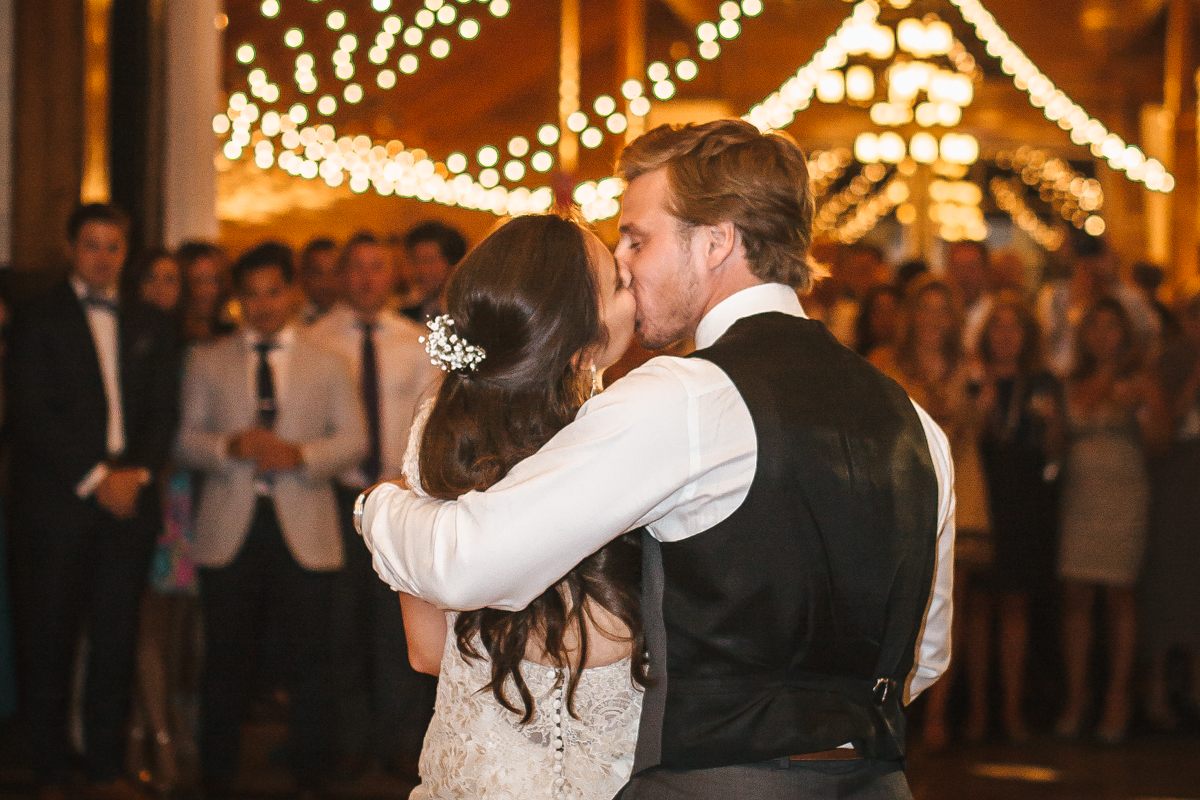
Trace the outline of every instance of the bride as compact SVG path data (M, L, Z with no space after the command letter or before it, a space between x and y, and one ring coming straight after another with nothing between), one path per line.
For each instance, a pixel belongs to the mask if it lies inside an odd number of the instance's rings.
M560 798L608 800L625 784L631 772L645 673L639 604L640 548L627 534L587 558L522 611L477 610L446 613L410 595L401 595L410 659L415 669L440 675L435 710L420 759L421 782L410 798ZM405 461L405 478L415 490L444 500L489 487L571 421L584 401L600 387L600 374L626 350L633 332L634 300L612 256L595 235L561 216L544 215L515 218L486 238L460 264L447 289L447 315L431 321L425 347L447 373L436 397L417 414Z

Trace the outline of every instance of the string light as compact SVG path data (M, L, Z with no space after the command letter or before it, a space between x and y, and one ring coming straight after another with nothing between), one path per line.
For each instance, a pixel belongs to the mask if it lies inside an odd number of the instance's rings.
M1045 109L1046 116L1070 133L1075 144L1090 145L1094 157L1107 159L1110 166L1154 191L1171 192L1176 181L1157 159L1149 159L1137 148L1126 143L1059 90L1011 40L979 0L949 0L973 28L990 55L1000 60L1002 69L1013 78L1014 86L1027 93L1033 106ZM868 54L880 61L891 57L896 43L891 29L878 23L880 8L876 0L859 0L847 18L805 65L743 117L763 130L784 128L791 124L797 112L807 108L824 74L845 66L848 56ZM887 107L872 106L872 121L881 126L904 125L913 120L896 102ZM960 74L969 76L976 68L973 57L952 37L946 52ZM939 103L923 113L930 124L958 123L953 114ZM923 38L917 46L914 27L910 27L904 45L922 52L930 47ZM943 49L945 31L935 32L937 50ZM960 82L957 90L962 100L966 86ZM922 24L922 37L928 36L929 26Z
M965 239L982 242L987 236L988 230L979 205L982 199L982 193L978 186L968 181L933 180L929 187L931 201L929 215L932 221L939 224L939 235L943 240L952 242Z
M1037 190L1042 200L1050 204L1063 218L1078 229L1087 230L1089 223L1093 229L1104 222L1098 215L1104 204L1104 194L1099 181L1077 172L1066 162L1043 151L1023 146L1012 152L1004 151L996 155L997 167L1015 172L1024 184ZM1100 222L1092 222L1093 218Z
M808 168L810 183L815 197L821 197L825 195L829 187L843 175L846 169L853 161L853 154L847 148L838 148L830 150L811 152L808 157Z
M1157 159L1147 159L1137 147L1126 143L1119 135L1110 132L1103 123L1090 115L1052 82L1010 38L979 0L949 0L960 11L965 21L973 26L981 42L985 44L988 53L999 60L1003 71L1012 77L1014 86L1026 93L1032 106L1043 109L1047 118L1069 133L1073 142L1081 146L1090 146L1092 154L1098 158L1105 158L1112 169L1123 172L1130 180L1142 183L1150 190L1168 193L1174 189L1175 179Z
M1026 232L1038 244L1050 252L1057 251L1065 242L1065 234L1061 229L1047 226L1028 206L1020 196L1019 184L1015 180L1007 181L1000 177L994 177L989 184L992 196L1001 210L1005 211L1017 226Z
M336 113L338 98L326 93L311 106L296 102L284 113L276 113L251 136L249 115L257 119L258 109L214 116L213 131L230 136L223 152L228 158L238 158L256 135L263 146L255 150L255 164L261 167L270 161L291 174L311 179L320 177L333 187L348 181L351 190L359 194L373 187L382 195L394 194L501 213L548 210L553 198L550 187L519 187L510 193L499 185L498 158L481 169L477 180L466 174L467 163L435 164L419 150L408 151L397 143L389 143L386 175L370 166L376 163L370 137L337 138L331 123L320 126L329 134L317 142L312 128L302 128L312 111L328 117ZM620 135L628 129L628 116L645 117L654 102L672 99L678 90L673 79L689 81L698 76L699 68L694 60L683 56L670 62L654 62L648 93L641 81L627 81L621 92L629 102L628 113L620 111L610 97L594 108L603 123L591 124L585 113L570 121L585 147L600 147L607 134ZM443 0L426 0L407 29L397 15L386 16L371 46L362 49L369 62L380 67L388 63L390 50L401 40L413 49L427 42L431 57L448 57L450 41L424 34L439 25L456 25L460 38L471 40L481 32L478 20L460 16L455 6ZM718 39L729 40L741 34L740 17L755 17L763 12L762 0L729 0L720 8L720 19L705 27L697 39L702 58L710 60L720 54ZM346 82L340 97L347 103L360 103L365 95L361 84L348 82L354 77L358 37L344 33L331 59L338 79ZM375 84L386 91L397 86L397 71L411 75L421 66L417 54L409 51L374 74ZM601 181L604 190L588 208L588 218L601 220L618 212L620 189ZM319 88L313 56L304 52L297 61L294 79L299 90L310 95ZM270 103L279 99L279 87L267 81L264 70L248 80L252 94ZM527 139L524 152L504 164L504 177L514 183L529 174L522 158L528 155ZM553 168L554 156L541 149L528 158L534 172L546 172ZM325 17L325 27L339 32L348 24L345 12L334 8ZM557 127L548 123L538 128L538 141L548 148L560 138ZM303 45L306 33L296 26L284 33L284 43L293 50ZM494 17L506 17L511 7L508 0L483 0ZM254 48L247 43L238 51L239 59L248 64L254 60ZM371 8L380 14L391 10L392 0L372 0ZM271 140L277 136L283 149L276 157ZM409 152L423 156L406 165L404 158ZM420 169L415 187L407 168Z
M830 234L839 228L839 219L849 211L854 209L873 192L877 184L887 176L889 170L886 166L877 163L865 166L860 174L851 180L848 186L835 196L825 201L816 212L813 222L813 235Z

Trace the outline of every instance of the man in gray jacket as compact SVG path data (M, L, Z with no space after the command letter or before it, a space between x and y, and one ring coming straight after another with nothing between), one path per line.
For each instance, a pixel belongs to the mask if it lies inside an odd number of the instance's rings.
M201 599L206 621L207 649L201 700L201 761L209 796L227 795L238 768L242 716L266 619L279 623L288 650L292 771L301 790L315 787L328 769L333 710L328 682L327 612L334 573L343 565L343 554L331 478L358 461L366 451L365 425L359 400L342 360L311 343L292 324L295 296L291 252L282 245L267 243L248 252L234 265L232 277L243 311L242 328L229 337L194 352L188 363L183 393L184 413L178 448L180 461L205 473L197 517L195 557L201 568Z

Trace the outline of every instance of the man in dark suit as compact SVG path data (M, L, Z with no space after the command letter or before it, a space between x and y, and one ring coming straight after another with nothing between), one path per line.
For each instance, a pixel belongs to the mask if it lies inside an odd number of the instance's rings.
M13 323L7 368L7 392L14 445L12 477L13 518L26 553L28 586L24 599L26 631L26 702L40 800L62 798L67 770L66 728L73 661L82 634L88 639L86 682L83 704L88 800L124 800L141 795L123 776L125 724L134 672L138 606L161 517L155 482L171 447L177 419L178 370L172 325L158 310L134 301L117 302L117 283L126 256L128 219L114 207L94 203L75 210L68 223L69 278L18 312Z

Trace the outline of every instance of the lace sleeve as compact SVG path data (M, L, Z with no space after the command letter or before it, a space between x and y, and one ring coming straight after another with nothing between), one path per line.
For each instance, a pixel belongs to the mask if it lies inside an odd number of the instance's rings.
M421 439L435 402L435 398L428 398L419 407L415 415L410 431L409 438L402 465L402 474L413 492L424 497L429 497L421 486L419 470L419 456Z

